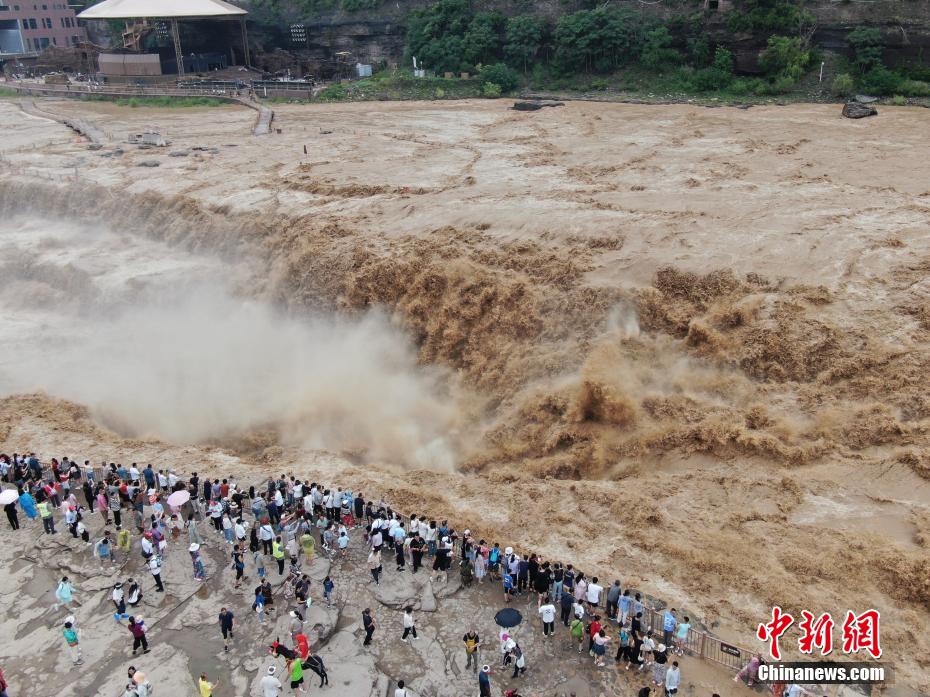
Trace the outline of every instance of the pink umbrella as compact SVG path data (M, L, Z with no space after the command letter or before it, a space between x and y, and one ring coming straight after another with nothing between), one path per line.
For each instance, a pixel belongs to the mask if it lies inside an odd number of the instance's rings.
M186 490L180 490L172 493L167 499L167 504L173 508L178 508L190 500L190 492Z

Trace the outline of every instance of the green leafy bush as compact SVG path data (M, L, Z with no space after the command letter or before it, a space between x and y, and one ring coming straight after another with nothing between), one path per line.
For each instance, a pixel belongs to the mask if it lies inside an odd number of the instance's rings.
M855 91L855 82L852 76L846 72L838 75L834 80L831 87L831 91L834 96L844 98L851 96Z
M480 71L479 76L482 83L487 84L493 84L499 88L502 92L510 92L518 86L520 81L520 76L514 69L504 63L497 63L495 64L483 66Z
M502 90L500 85L489 82L485 82L482 87L482 95L487 98L499 98L502 94Z
M860 78L860 88L864 93L883 96L898 93L903 82L901 77L883 66L879 65L872 68Z
M892 103L896 106L905 106L907 102L905 97L901 95L895 95L892 99Z
M904 79L900 85L900 91L907 96L916 97L926 97L930 96L930 86L925 82L916 80Z
M768 39L766 50L760 56L759 63L765 72L772 78L774 83L795 82L801 78L811 61L811 55L803 39L799 37L773 36Z
M610 84L608 80L603 78L593 78L589 84L589 89L597 91L603 91L608 89Z

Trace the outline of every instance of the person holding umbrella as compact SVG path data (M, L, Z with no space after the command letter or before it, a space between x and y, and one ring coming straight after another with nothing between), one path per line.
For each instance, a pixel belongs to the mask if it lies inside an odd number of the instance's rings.
M16 508L16 503L19 497L19 492L15 489L6 489L0 493L0 505L3 505L10 525L13 530L19 530L18 514Z

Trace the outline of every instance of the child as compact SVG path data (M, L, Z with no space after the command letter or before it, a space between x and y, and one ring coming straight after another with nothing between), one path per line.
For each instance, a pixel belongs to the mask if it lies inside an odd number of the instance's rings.
M340 534L338 542L338 546L340 551L340 554L343 558L347 556L347 550L349 542L347 531L343 530Z
M258 577L261 582L265 577L265 569L263 560L263 556L258 549L253 552L253 560L256 566L257 572Z
M332 606L332 592L334 588L334 584L330 577L327 575L323 582L324 594L324 598L326 601L328 606Z
M675 640L675 650L679 656L683 656L684 649L687 645L689 631L691 626L689 616L684 616L683 621L677 625Z
M503 586L505 602L509 603L512 599L513 583L513 578L507 571L503 571Z

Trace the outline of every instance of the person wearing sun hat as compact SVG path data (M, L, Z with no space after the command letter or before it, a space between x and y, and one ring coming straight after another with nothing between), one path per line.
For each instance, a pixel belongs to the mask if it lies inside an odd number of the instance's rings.
M489 665L484 665L479 674L479 685L480 697L490 697L491 695L490 672L491 670Z
M267 674L261 679L260 684L262 691L263 697L278 697L282 688L282 684L275 675L277 671L275 666L269 666L267 670Z

